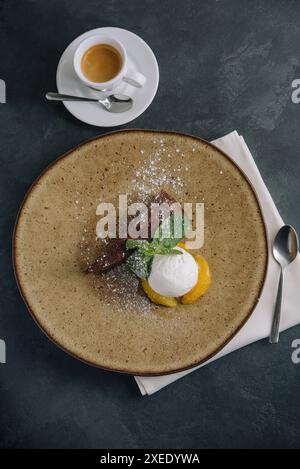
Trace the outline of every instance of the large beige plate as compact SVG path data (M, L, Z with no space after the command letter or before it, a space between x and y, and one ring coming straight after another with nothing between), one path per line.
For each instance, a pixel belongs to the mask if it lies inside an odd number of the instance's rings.
M60 158L43 172L28 193L20 211L15 230L14 247L15 272L21 293L33 317L48 336L58 345L76 357L93 365L113 370L144 375L155 375L173 372L194 366L210 357L222 348L242 326L249 317L259 298L266 272L267 250L265 227L255 194L245 177L226 155L208 143L198 138L176 133L133 130L118 132L100 137L79 146ZM137 281L123 267L105 276L97 277L83 273L87 263L94 258L99 247L95 241L96 207L99 201L116 201L120 193L128 193L134 199L144 197L148 193L156 193L162 187L172 193L181 202L205 202L205 242L202 252L210 264L213 278L211 289L196 304L169 309L152 305L139 290Z

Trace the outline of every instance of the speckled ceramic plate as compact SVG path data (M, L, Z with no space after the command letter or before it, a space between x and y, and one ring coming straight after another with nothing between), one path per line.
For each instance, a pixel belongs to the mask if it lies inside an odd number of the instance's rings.
M14 235L14 260L16 276L22 296L34 318L47 335L58 345L74 356L90 364L112 370L143 375L156 375L169 373L195 366L212 356L226 344L248 319L258 300L264 282L267 263L267 243L264 223L256 196L245 176L225 154L207 142L195 137L176 133L131 130L113 133L94 139L75 148L50 165L35 182L26 197L19 214ZM152 305L138 287L138 282L123 266L101 277L85 274L85 268L100 250L95 240L96 208L99 201L116 202L120 193L127 193L136 200L158 192L160 188L166 189L181 202L205 202L205 241L202 253L210 264L213 281L208 293L195 304L171 309Z

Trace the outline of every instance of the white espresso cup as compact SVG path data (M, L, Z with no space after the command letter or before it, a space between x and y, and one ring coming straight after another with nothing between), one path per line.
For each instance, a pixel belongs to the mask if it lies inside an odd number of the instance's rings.
M119 85L123 81L135 87L142 88L146 82L146 78L143 74L128 68L128 60L126 51L123 45L118 41L110 37L103 35L93 35L83 40L76 49L73 59L73 63L76 74L83 84L91 88L101 91L111 91ZM88 49L99 44L106 44L111 46L117 50L120 55L122 62L121 68L118 74L108 81L100 83L88 80L83 73L81 65L82 58Z

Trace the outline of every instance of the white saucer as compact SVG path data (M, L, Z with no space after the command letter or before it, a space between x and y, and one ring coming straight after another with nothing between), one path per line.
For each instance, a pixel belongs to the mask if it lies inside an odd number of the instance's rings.
M147 79L146 83L143 88L136 88L125 83L122 83L113 91L131 96L134 101L133 107L128 111L118 114L110 113L103 109L101 105L96 103L85 103L68 101L63 103L72 115L84 122L95 126L106 127L120 126L129 122L141 115L148 107L151 103L157 91L159 80L159 71L157 61L152 50L140 37L129 31L123 29L111 27L104 27L95 29L87 32L76 38L65 50L58 64L56 79L58 92L66 94L91 97L101 96L101 92L94 91L82 84L77 77L73 68L73 55L77 47L82 40L92 35L100 33L114 37L124 45L128 55L129 68L136 70L144 74Z

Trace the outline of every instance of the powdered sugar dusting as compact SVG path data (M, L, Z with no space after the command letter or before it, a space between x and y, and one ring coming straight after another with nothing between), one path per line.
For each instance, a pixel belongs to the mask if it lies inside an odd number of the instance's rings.
M137 198L136 202L149 202L152 196L157 195L162 188L170 189L180 198L186 189L184 179L190 166L182 148L169 145L164 138L152 140L153 145L151 149L142 147L138 148L139 159L128 187L128 195ZM150 316L155 320L161 318L155 312L158 307L151 302L141 288L139 279L131 272L125 262L104 274L98 275L91 274L92 284L99 295L101 303L123 314L136 314ZM93 234L89 226L88 230L84 229L80 246L82 260L86 266L91 265L101 250L101 245L92 237ZM80 212L81 205L79 197L76 197L76 206Z
M134 192L138 191L141 200L145 200L148 195L156 192L162 188L168 186L178 195L182 194L184 190L184 181L181 175L182 171L189 171L189 165L185 163L183 167L182 160L184 153L180 148L172 148L167 145L164 138L158 141L154 138L153 143L155 147L151 152L152 153L144 158L145 150L141 148L140 152L142 157L133 177L131 181L131 185ZM164 165L160 165L163 159Z
M125 314L128 313L148 314L155 309L155 307L146 296L141 289L138 278L129 270L126 264L121 264L105 274L101 274L100 276L94 276L94 287L98 290L101 295L101 298L107 306L113 306L114 310Z

